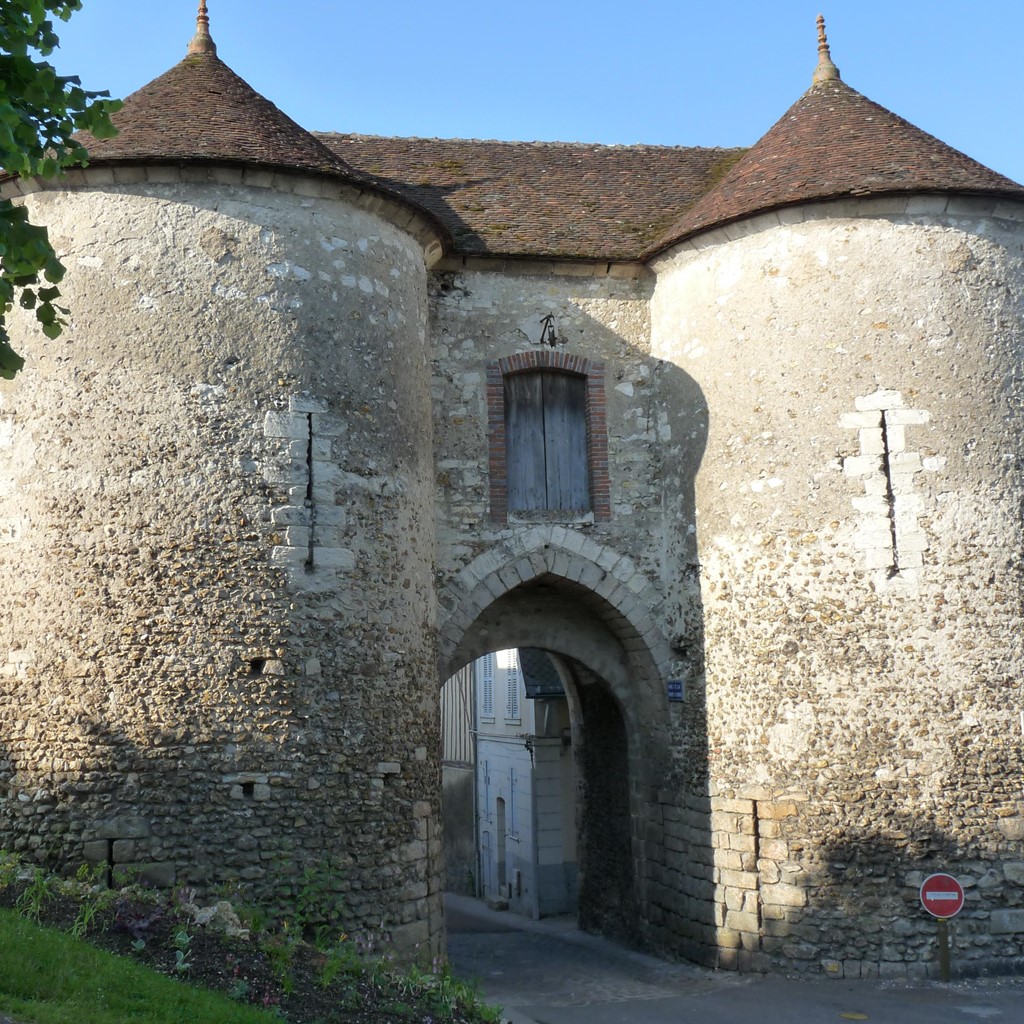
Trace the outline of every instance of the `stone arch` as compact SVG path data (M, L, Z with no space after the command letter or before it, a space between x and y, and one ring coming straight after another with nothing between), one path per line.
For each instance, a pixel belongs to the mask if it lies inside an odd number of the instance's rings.
M540 646L581 662L604 679L623 712L632 749L645 752L637 762L651 768L667 754L667 709L666 682L673 674L674 656L656 621L659 593L630 557L564 527L545 524L511 537L472 561L441 590L440 677L442 681L495 645L487 639L498 632L505 646ZM514 591L548 577L561 593L558 617L544 601L518 602L513 616L509 614Z
M539 526L505 540L466 565L440 592L440 640L441 674L444 679L471 659L458 653L467 629L487 607L516 587L548 574L579 585L605 601L616 612L612 624L642 641L660 675L666 680L672 672L673 653L654 619L661 599L655 588L630 557L572 530L556 525Z

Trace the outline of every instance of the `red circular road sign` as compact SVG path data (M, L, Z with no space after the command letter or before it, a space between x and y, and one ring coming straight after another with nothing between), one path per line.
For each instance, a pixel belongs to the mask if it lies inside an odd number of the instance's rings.
M964 889L954 876L943 873L929 875L923 882L920 889L920 899L925 910L937 918L951 918L962 909L964 902Z

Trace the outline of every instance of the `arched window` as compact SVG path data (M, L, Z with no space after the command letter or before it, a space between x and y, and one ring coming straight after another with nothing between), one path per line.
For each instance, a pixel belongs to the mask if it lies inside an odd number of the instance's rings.
M538 370L507 376L505 380L506 459L508 487L508 504L510 511L555 510L582 512L591 508L587 443L586 382L584 377L553 370Z

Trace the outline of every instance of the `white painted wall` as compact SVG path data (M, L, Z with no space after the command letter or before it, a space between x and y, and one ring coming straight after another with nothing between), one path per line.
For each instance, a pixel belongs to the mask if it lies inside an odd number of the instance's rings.
M488 900L507 900L512 910L532 917L571 912L575 905L575 789L572 750L562 744L561 731L569 725L566 702L547 699L552 738L537 737L538 702L527 699L524 682L514 651L502 651L476 661L478 715L487 704L487 679L494 688L493 717L478 719L478 829L480 853L481 895ZM560 716L551 729L550 714ZM500 800L504 805L504 830L501 809Z

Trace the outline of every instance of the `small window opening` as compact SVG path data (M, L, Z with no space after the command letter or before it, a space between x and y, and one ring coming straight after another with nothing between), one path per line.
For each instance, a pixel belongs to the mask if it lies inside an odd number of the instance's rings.
M307 451L306 455L307 471L307 483L305 505L310 511L309 537L307 551L307 557L304 563L306 574L315 572L314 545L316 518L316 505L314 499L314 443L313 416L311 412L307 417Z
M507 871L506 848L507 839L506 832L506 806L504 798L498 797L496 801L496 829L497 878L500 894L505 896L505 887L507 883Z
M267 658L254 658L249 661L249 678L256 678L263 675L266 667Z
M255 790L255 782L245 782L241 784L242 794L245 799L253 799Z

